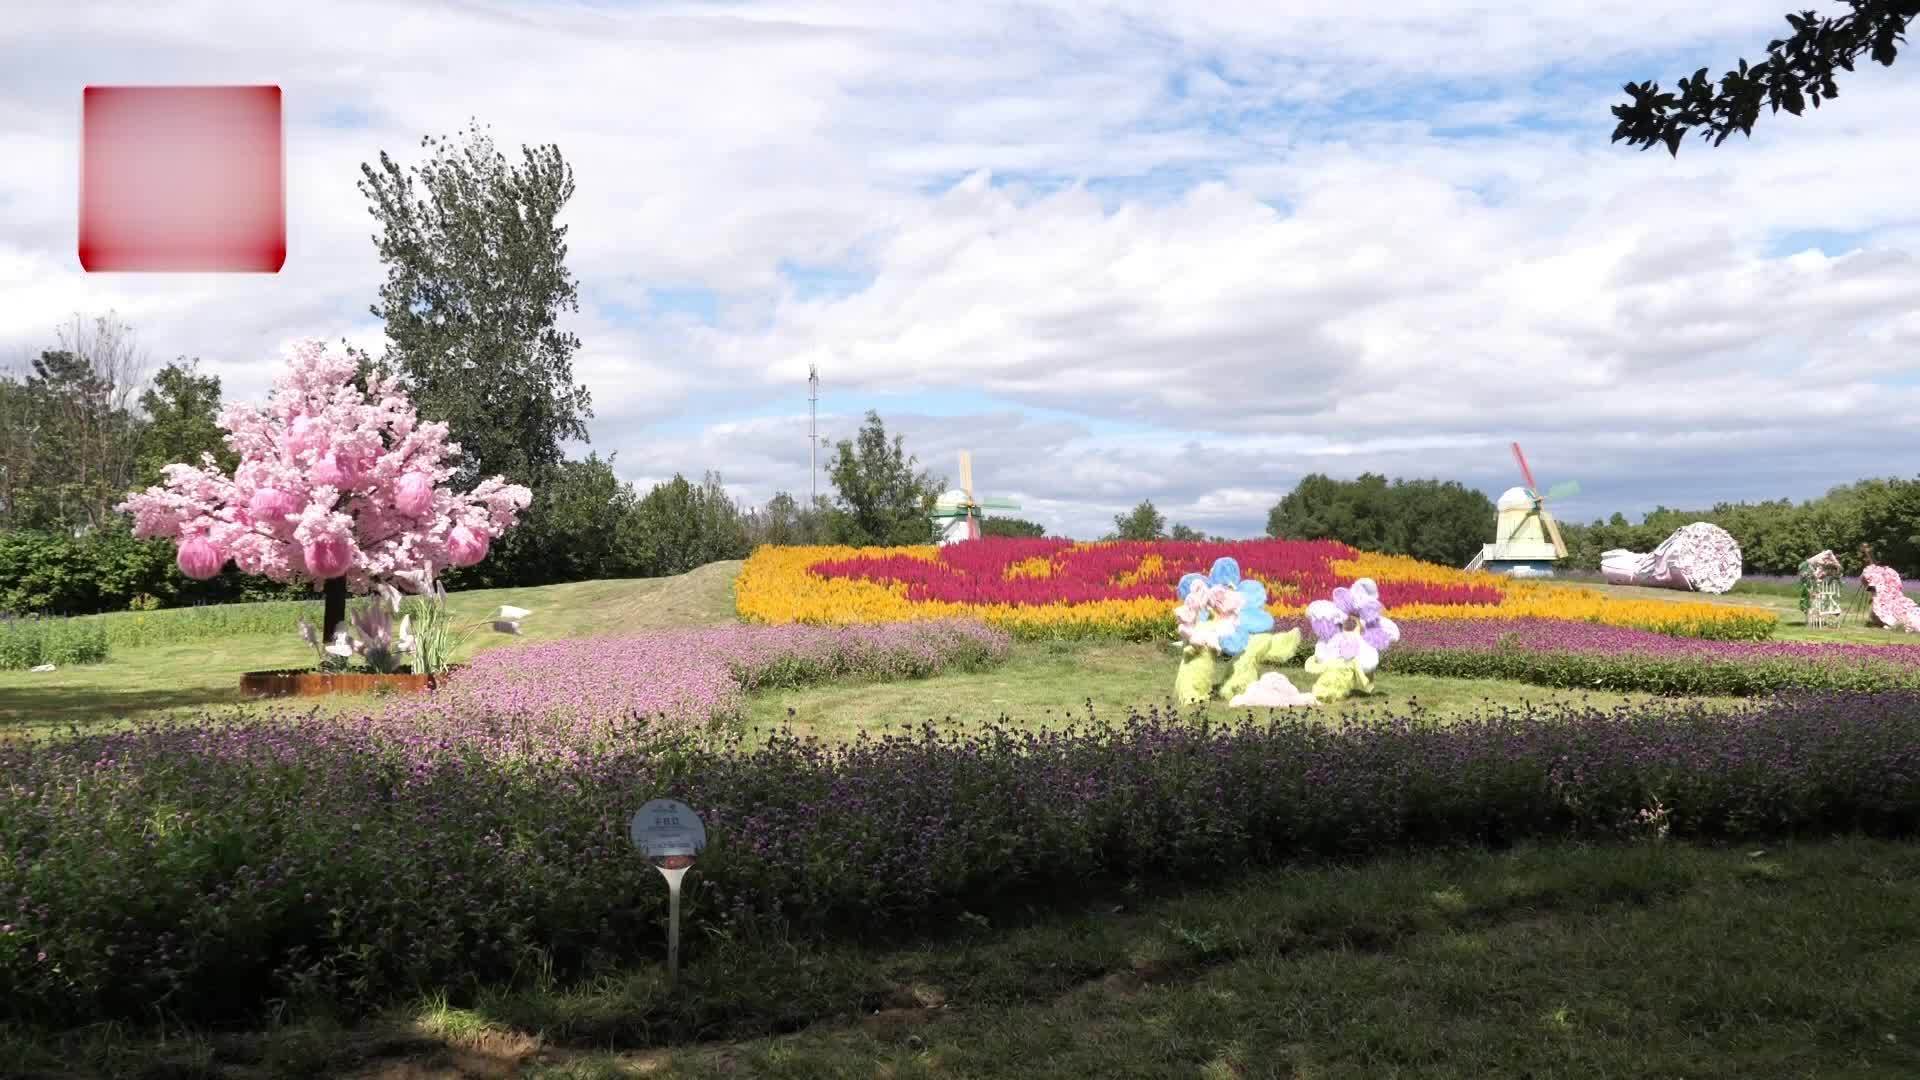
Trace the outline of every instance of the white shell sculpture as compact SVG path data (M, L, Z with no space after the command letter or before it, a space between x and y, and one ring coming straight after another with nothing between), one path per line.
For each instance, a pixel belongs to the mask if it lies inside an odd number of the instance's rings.
M1743 563L1738 543L1723 529L1710 523L1696 522L1678 529L1651 553L1643 554L1617 549L1602 553L1601 567L1603 575L1609 583L1669 588L1717 594L1728 592L1741 578Z

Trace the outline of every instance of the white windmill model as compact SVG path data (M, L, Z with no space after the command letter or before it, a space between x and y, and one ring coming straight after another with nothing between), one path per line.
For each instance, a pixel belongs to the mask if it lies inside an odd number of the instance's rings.
M945 491L936 500L930 516L937 544L944 545L981 537L980 522L985 509L1018 509L1017 504L1001 500L980 501L975 498L972 481L972 467L970 451L960 451L960 488Z
M1483 570L1520 577L1552 577L1555 562L1566 557L1568 552L1558 525L1546 505L1547 501L1575 494L1580 490L1579 483L1571 481L1558 485L1544 493L1539 490L1518 442L1511 445L1525 485L1508 489L1496 502L1497 521L1495 542L1484 546L1467 566L1466 570Z

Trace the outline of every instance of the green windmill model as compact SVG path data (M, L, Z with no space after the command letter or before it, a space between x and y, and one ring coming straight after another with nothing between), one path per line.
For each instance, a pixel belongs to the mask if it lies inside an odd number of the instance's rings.
M945 491L936 499L930 518L936 542L942 546L981 537L980 523L985 509L1019 509L1017 503L1001 500L979 500L975 497L972 480L972 464L970 451L961 451L959 455L960 465L960 488Z

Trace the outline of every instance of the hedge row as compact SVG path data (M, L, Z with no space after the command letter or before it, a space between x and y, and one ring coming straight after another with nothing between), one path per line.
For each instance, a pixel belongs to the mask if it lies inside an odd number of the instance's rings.
M299 598L308 594L300 588L244 575L230 567L209 581L195 581L182 575L175 564L175 546L168 540L134 540L125 519L117 517L106 527L78 536L29 530L0 530L0 613L70 615L270 599Z
M1789 658L1746 660L1712 660L1624 654L1592 654L1528 651L1523 649L1491 650L1391 649L1382 660L1382 672L1429 675L1453 678L1512 680L1546 687L1683 696L1759 697L1792 690L1872 692L1920 689L1920 669L1899 663L1846 662L1837 657L1828 662Z

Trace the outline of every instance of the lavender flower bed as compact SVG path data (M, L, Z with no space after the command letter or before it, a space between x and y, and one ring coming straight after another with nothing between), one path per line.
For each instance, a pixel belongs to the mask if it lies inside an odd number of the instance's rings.
M1751 586L1743 591L1795 596L1799 595L1800 581L1797 575L1765 575L1744 574L1732 592L1738 593L1744 590L1741 586ZM1857 574L1838 578L1841 587L1849 592L1863 589L1862 578ZM1920 597L1920 581L1903 581L1903 591L1912 596Z
M1920 643L1859 644L1776 641L1752 642L1722 641L1677 637L1644 630L1579 621L1523 618L1498 620L1435 620L1402 622L1402 648L1488 650L1499 648L1518 648L1539 652L1564 652L1598 654L1634 653L1649 656L1749 662L1782 659L1819 663L1887 663L1909 668L1920 667Z
M0 750L0 1014L58 1023L149 1015L157 1000L182 1020L256 1019L272 1000L317 997L349 1009L433 986L463 990L545 965L562 978L658 957L663 889L625 840L626 819L645 798L672 792L703 811L711 840L687 898L689 964L697 965L704 932L857 933L911 925L1033 889L1069 897L1099 882L1139 875L1203 877L1313 853L1356 853L1394 846L1620 834L1657 802L1676 836L1729 838L1852 830L1907 836L1920 827L1920 694L1789 696L1722 714L1678 705L1618 711L1511 711L1445 726L1405 719L1332 730L1299 716L1221 728L1137 715L1118 725L1078 730L890 737L834 748L783 738L750 752L704 741L661 754L637 742L563 745L570 728L549 728L555 751L503 761L460 731L404 740L393 729L269 719L233 727L160 728Z
M361 724L404 743L457 744L496 759L557 755L572 758L604 748L673 739L741 715L749 691L843 678L896 679L926 677L950 670L971 670L1005 661L1012 644L1007 635L976 621L946 620L834 627L744 626L550 642L482 652L433 696L403 698Z
M1554 686L1671 693L1757 695L1788 689L1878 690L1920 688L1920 644L1824 644L1801 642L1738 642L1680 638L1647 631L1576 621L1525 618L1501 620L1433 620L1402 623L1402 641L1383 659L1386 670L1470 678L1507 678Z

